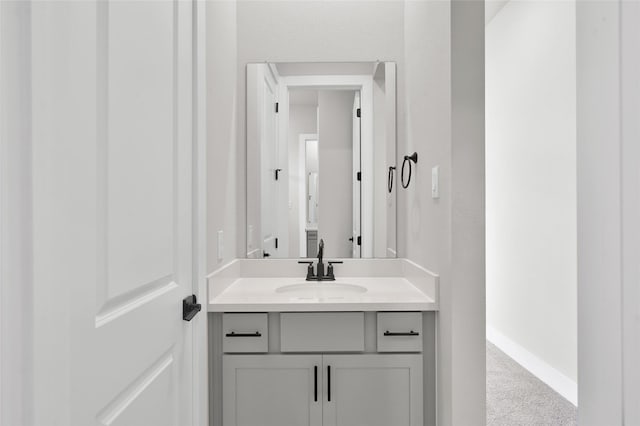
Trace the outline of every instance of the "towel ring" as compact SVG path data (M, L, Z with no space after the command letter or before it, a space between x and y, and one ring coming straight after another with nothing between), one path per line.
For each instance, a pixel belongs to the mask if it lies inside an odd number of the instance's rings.
M402 187L406 189L409 185L411 181L412 170L412 166L411 162L417 164L418 156L417 152L414 152L411 156L405 155L404 158L401 171L401 181ZM409 171L408 178L405 185L405 166L408 162L409 166Z

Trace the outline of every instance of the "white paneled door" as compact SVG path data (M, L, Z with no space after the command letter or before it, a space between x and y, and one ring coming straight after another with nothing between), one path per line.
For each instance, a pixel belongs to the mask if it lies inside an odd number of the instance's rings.
M35 333L34 423L38 425L193 426L193 325L205 319L202 313L190 323L182 320L182 299L194 292L193 189L193 3L189 1L101 0L31 3L33 144L33 193Z

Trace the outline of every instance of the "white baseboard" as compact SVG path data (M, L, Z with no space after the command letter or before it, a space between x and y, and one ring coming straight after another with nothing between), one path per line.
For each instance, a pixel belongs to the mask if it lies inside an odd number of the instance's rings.
M553 367L532 353L492 327L487 326L487 340L496 346L503 352L527 370L562 396L574 405L578 406L578 390L577 383L569 378Z

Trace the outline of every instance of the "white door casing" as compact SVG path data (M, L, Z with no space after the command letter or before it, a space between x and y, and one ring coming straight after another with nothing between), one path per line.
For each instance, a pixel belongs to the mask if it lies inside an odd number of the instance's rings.
M29 399L33 383L30 369L31 327L33 320L31 265L32 243L30 239L31 219L31 178L30 117L31 101L28 96L30 84L30 57L24 53L29 51L30 41L29 4L25 2L6 2L0 2L0 425L28 425L31 406Z
M204 319L202 313L190 323L182 321L182 299L196 291L194 224L193 31L194 3L181 1L129 2L103 0L98 2L36 2L32 3L33 155L34 308L36 313L34 332L34 424L54 425L194 425L193 362L193 326Z

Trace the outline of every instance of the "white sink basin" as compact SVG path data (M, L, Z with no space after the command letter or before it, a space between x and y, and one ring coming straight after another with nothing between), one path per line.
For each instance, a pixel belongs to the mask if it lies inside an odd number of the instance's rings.
M277 293L285 293L297 298L322 299L326 298L333 299L337 299L367 292L367 288L357 285L345 283L327 282L307 282L303 283L293 284L279 287L274 291Z

